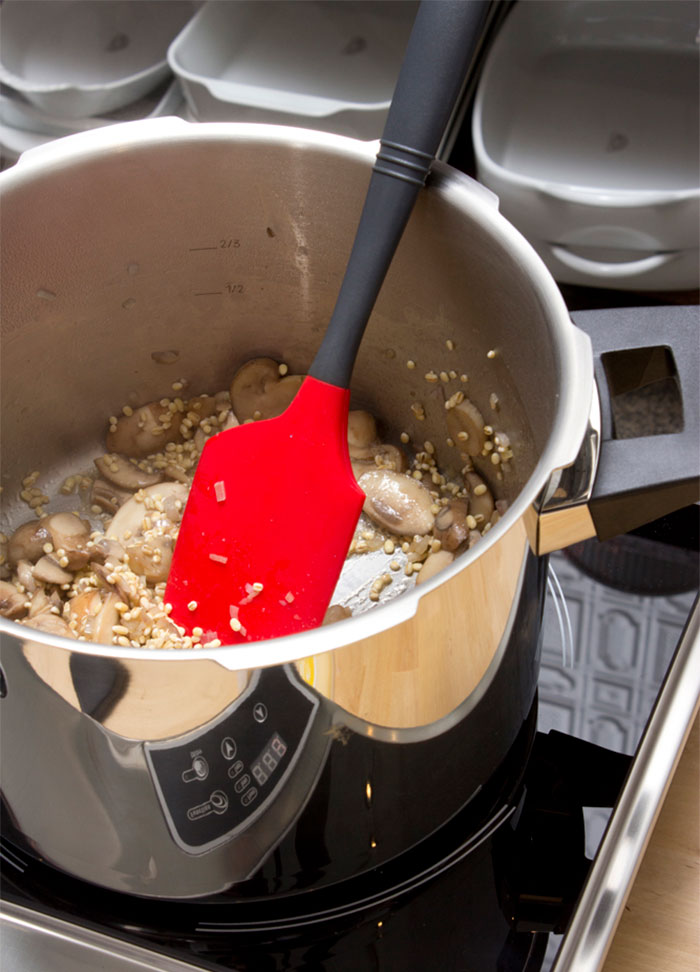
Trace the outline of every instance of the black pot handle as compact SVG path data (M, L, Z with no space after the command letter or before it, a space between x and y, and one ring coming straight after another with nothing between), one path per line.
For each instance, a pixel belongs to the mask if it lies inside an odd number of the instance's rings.
M591 498L588 505L599 539L603 540L629 531L700 500L700 308L696 306L646 306L575 312L571 315L574 323L590 336L593 347L595 375L601 402L602 436L600 455ZM631 438L615 438L610 388L603 358L609 353L662 347L671 356L682 404L682 430L675 432Z

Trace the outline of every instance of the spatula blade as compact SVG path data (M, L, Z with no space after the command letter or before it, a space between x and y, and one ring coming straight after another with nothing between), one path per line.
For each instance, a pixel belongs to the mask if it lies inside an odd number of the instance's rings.
M201 628L201 644L217 638L224 644L278 637L319 626L335 589L365 498L353 475L347 448L349 391L307 376L289 408L277 418L249 423L216 435L207 442L200 458L180 529L167 584L164 602L172 605L170 617L189 634Z

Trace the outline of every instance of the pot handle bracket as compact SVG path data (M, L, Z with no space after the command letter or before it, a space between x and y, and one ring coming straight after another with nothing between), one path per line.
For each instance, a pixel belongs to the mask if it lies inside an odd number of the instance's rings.
M700 500L700 309L696 306L671 305L572 312L573 322L590 337L593 349L595 375L600 401L602 442L592 492L587 505L598 539L603 540L628 532ZM661 379L673 379L674 397L680 396L682 417L672 431L623 437L620 427L625 416L616 417L614 398L621 396L627 397L627 424L635 430L639 427L653 428L660 399L644 401L644 395L635 395L632 413L629 404L629 392L640 390ZM668 408L662 405L663 417L668 420L673 406L671 401Z

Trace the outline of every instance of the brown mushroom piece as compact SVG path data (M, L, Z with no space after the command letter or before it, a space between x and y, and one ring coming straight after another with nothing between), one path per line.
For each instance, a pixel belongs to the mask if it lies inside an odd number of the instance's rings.
M368 447L378 442L375 418L369 412L362 410L350 410L348 417L348 447L351 458L366 458Z
M187 401L185 409L185 413L193 412L202 420L212 416L221 410L217 405L217 400L216 396L203 394L192 398Z
M112 484L104 480L96 479L92 485L90 499L90 505L95 506L107 514L114 515L121 506L133 495L130 491L119 489Z
M233 411L238 421L243 422L253 419L265 419L279 416L292 401L303 381L303 375L280 375L279 366L273 359L262 357L252 359L241 366L235 374L230 387L230 394Z
M30 602L28 610L29 616L31 618L43 613L50 611L52 603L49 597L43 587L35 589Z
M367 463L368 468L376 467L389 469L398 472L406 471L408 463L402 450L392 444L386 443L376 443L367 447L350 450L351 459L354 468L356 463Z
M479 474L473 471L467 471L464 476L465 484L469 493L469 512L475 518L482 528L490 520L495 508L494 499L490 489Z
M13 532L8 541L7 552L8 559L12 565L16 565L21 561L28 561L32 563L39 559L44 552L44 544L52 541L46 526L46 518L39 519L27 522L21 525Z
M331 604L327 610L322 621L322 625L329 625L345 619L351 617L351 612L349 608L339 604Z
M432 507L433 501L429 491L418 481L407 475L389 470L377 469L364 473L358 481L366 496L363 510L373 520L388 531L398 535L411 536L427 534L432 530L434 522Z
M180 413L172 413L168 406L164 406L157 402L153 402L133 410L131 414L120 416L110 428L106 437L106 445L109 453L116 453L133 458L141 458L162 451L166 444L181 439L180 424Z
M90 568L95 577L99 589L117 594L122 602L129 604L137 603L142 592L136 575L131 571L115 570L112 564L100 564L92 561Z
M25 589L28 593L33 593L37 587L37 583L33 575L33 566L31 562L27 560L20 560L15 567L18 581Z
M417 585L427 581L453 562L455 558L454 553L448 550L443 549L430 554L423 563L420 571L417 577Z
M71 570L77 570L84 566L90 558L90 551L87 545L90 538L91 528L90 523L73 512L53 514L46 518L45 526L49 533L52 546L56 552L55 556L61 567Z
M37 562L34 566L32 572L35 579L43 583L54 584L60 585L69 583L73 580L73 575L62 568L53 557L44 554Z
M61 616L51 612L43 612L22 622L27 626L51 635L57 635L75 640L76 636L65 620Z
M119 613L117 607L120 598L114 593L92 590L78 595L69 602L70 619L74 622L75 628L79 635L90 641L105 644L113 643L114 634L111 628L119 622Z
M469 510L468 504L463 499L455 499L450 501L436 514L433 532L434 538L440 541L442 549L446 551L454 551L468 538L468 527L466 521L467 514Z
M26 594L18 591L14 584L6 581L0 581L0 615L11 620L15 620L23 617L27 614L26 599Z
M126 546L126 552L129 558L129 566L131 570L145 578L147 582L155 584L167 579L172 559L174 545L172 539L165 537L157 537L146 542L137 542Z
M163 480L162 474L159 470L148 471L141 469L137 463L125 456L114 453L108 453L94 460L94 464L102 477L119 489L132 492L158 483Z
M376 470L376 464L371 460L368 459L364 460L351 460L351 467L355 478L358 483L360 479L365 473Z
M485 438L483 417L477 406L466 397L462 402L447 410L446 421L449 435L461 453L465 455L475 456L480 454L484 446Z
M508 509L508 501L503 499L495 500L495 508L490 518L491 525L493 526L498 522Z
M92 542L91 553L91 567L96 563L114 566L123 561L125 552L123 546L118 542L105 536L103 536Z
M143 532L144 518L158 516L157 512L148 509L146 501L150 499L161 502L164 514L173 523L177 523L183 511L187 498L187 488L184 484L173 482L164 482L147 488L138 492L120 508L110 523L106 531L107 538L122 543Z

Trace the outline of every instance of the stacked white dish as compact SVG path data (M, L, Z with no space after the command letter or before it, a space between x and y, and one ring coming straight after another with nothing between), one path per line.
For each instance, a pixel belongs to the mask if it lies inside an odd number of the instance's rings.
M472 132L478 178L500 197L502 213L531 241L558 282L646 291L690 290L700 287L699 237L700 223L699 50L700 6L681 0L543 0L516 3L488 54L474 105Z
M57 137L116 122L178 112L183 95L167 64L167 49L171 41L194 14L198 4L188 0L8 0L2 4L2 31L0 38L0 142L4 157L10 162L28 148Z
M168 58L172 71L180 81L192 119L203 121L235 121L271 123L322 130L364 139L380 137L418 4L416 0L239 0L232 2L214 1L206 3L170 46Z

